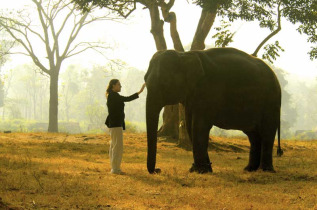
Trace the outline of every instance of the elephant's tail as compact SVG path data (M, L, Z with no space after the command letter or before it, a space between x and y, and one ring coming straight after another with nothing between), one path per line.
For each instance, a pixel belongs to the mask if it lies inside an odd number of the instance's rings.
M277 152L277 156L280 157L283 155L283 150L281 149L280 142L280 135L281 125L280 127L281 123L281 110L279 116L279 122L278 127L277 131L278 129L278 145Z

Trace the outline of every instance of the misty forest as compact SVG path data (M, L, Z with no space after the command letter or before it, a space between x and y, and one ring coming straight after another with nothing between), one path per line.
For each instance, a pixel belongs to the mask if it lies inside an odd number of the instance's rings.
M193 209L283 209L288 208L317 209L317 173L316 169L317 105L317 1L310 0L149 0L15 0L10 3L0 2L0 208L70 208L98 209L115 208L147 209L151 208L176 209L180 208ZM146 170L147 155L150 151L147 116L147 99L149 91L146 87L137 100L124 104L126 130L123 135L124 142L123 167L128 176L109 176L109 148L110 136L105 121L108 115L106 90L110 80L118 78L122 86L120 95L129 96L139 91L145 80L152 56L156 53L171 49L181 53L211 49L232 47L246 52L249 56L263 60L275 73L281 88L280 135L284 156L276 155L276 140L273 151L273 160L276 173L253 172L248 174L242 170L248 159L250 144L244 132L232 129L222 129L215 124L210 131L207 145L213 165L213 174L199 175L206 172L194 168L197 158L194 150L194 162L192 168L199 174L187 172L193 161L191 134L187 132L184 102L165 106L159 114L157 134L158 162L162 169L148 170L158 176L150 176ZM306 45L303 51L298 49L298 58L289 56L298 40L284 41L292 34ZM187 16L194 22L185 23L180 20ZM195 201L191 198L199 195L204 202ZM172 92L173 86L169 86L165 93ZM271 192L277 183L279 188ZM243 27L247 28L247 32L241 32ZM309 70L316 71L308 75ZM286 67L296 66L291 70ZM251 150L249 166L252 156Z

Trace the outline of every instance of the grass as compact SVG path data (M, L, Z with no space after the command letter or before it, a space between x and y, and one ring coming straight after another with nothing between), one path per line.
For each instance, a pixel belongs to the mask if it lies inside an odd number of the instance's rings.
M260 171L251 173L242 171L248 160L249 142L244 138L234 139L212 137L209 154L212 162L214 174L205 174L189 173L188 170L193 160L191 152L178 148L175 144L168 142L161 138L158 143L157 166L162 169L162 174L150 175L146 169L146 134L124 133L124 154L122 169L128 174L124 175L115 175L109 174L110 169L108 156L109 140L109 135L78 135L35 133L14 133L0 135L0 208L45 209L156 209L317 209L317 141L293 141L281 140L284 151L283 157L279 158L274 155L274 165L277 173L268 173Z

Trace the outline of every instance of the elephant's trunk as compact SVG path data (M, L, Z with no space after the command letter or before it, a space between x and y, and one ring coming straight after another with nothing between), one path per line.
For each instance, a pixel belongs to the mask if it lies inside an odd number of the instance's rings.
M155 167L156 162L157 142L157 133L159 117L159 114L162 108L162 107L148 96L147 95L146 106L146 115L147 135L148 150L147 159L147 168L149 173L152 174L156 172Z

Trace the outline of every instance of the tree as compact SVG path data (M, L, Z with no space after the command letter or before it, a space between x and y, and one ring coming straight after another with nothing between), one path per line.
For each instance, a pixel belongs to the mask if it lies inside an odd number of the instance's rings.
M282 134L283 138L287 138L290 137L291 131L291 127L295 127L294 126L297 120L298 114L294 104L294 100L295 98L293 94L292 96L288 90L289 82L287 79L288 73L287 73L282 69L272 66L271 67L274 71L276 74L281 86L282 96L281 118L281 136Z
M37 66L32 63L20 65L8 71L4 72L3 76L4 86L5 105L3 108L3 117L8 115L11 107L13 106L17 108L21 111L21 117L25 119L29 119L40 120L48 120L48 116L44 119L43 117L48 115L48 112L42 107L48 107L49 83L49 78L45 75L41 74Z
M225 18L232 22L238 19L249 21L258 20L261 27L269 28L272 32L260 44L252 55L256 56L261 48L275 35L281 30L281 16L291 22L300 24L299 31L308 35L310 43L316 43L316 24L317 16L316 1L310 0L262 0L264 1L254 0L249 1L241 0L193 0L191 1L202 8L201 14L191 46L190 50L203 50L205 47L205 40L217 16ZM73 0L83 11L87 11L93 5L110 9L117 12L120 16L127 17L136 9L136 4L139 3L149 10L151 21L151 30L156 46L157 50L165 50L167 48L163 32L163 26L165 22L170 24L170 31L175 50L180 51L184 51L177 29L177 23L176 14L170 11L176 1L174 0L137 0ZM160 130L163 134L166 130L169 136L179 136L174 129L180 127L179 137L181 142L189 143L184 124L184 108L180 106L179 122L178 119L178 106L168 106L164 108L163 121L163 125ZM275 44L266 47L267 53L267 58L272 58L276 57L279 49L282 49L276 41ZM312 59L316 54L316 48L313 48L310 54ZM226 43L224 38L221 46L226 46L229 42ZM161 9L162 19L159 11Z
M224 7L224 10L217 13L224 18L228 18L231 23L238 18L249 21L257 20L261 28L267 28L271 31L255 49L255 51L251 54L254 56L258 56L259 51L264 48L264 53L262 54L262 58L271 62L272 63L279 56L278 51L284 51L277 40L272 44L264 45L282 30L282 18L294 24L298 24L298 31L302 34L308 35L308 41L314 45L317 43L317 37L316 33L317 23L317 2L312 0L269 0L259 1L253 0L251 1L237 0L227 1L231 6ZM212 38L217 38L216 46L226 47L231 42L234 34L226 29L231 25L224 21L221 27L214 28L219 32ZM316 46L312 46L310 51L308 53L311 59L317 58L316 50ZM203 5L204 0L197 0L196 3ZM236 5L237 9L233 10L233 9Z
M3 107L4 103L4 84L0 78L0 107Z
M0 34L1 38L0 43L0 76L1 74L1 68L8 59L8 55L10 50L11 50L15 43L11 41L6 39L5 35L3 33L3 29L4 28L0 27ZM4 82L0 77L0 107L3 107L4 105Z
M62 0L52 0L48 1L36 0L30 0L33 6L30 11L24 10L0 15L0 26L9 34L12 39L22 46L23 51L16 52L30 57L36 66L38 66L43 73L49 76L50 80L49 118L48 132L58 132L58 86L59 74L62 64L66 59L79 54L89 49L93 49L97 50L106 48L102 43L90 42L80 42L76 43L75 41L80 31L86 26L96 21L111 19L109 14L97 16L87 12L82 13L76 10L75 6ZM66 44L62 41L67 39ZM37 14L32 14L35 10ZM45 49L44 53L40 50ZM45 54L45 57L40 55Z
M7 102L7 97L9 90L11 86L13 76L12 71L11 69L10 71L3 75L0 75L3 77L1 78L2 84L2 89L1 91L3 95L3 101L2 114L2 118L4 121L5 113L5 104L7 104L3 102Z
M66 70L61 76L62 81L61 86L61 96L60 94L61 101L63 106L62 111L64 111L63 116L66 116L66 121L69 122L70 116L70 112L71 102L73 101L74 97L79 91L78 71L80 68L79 66L71 65Z

